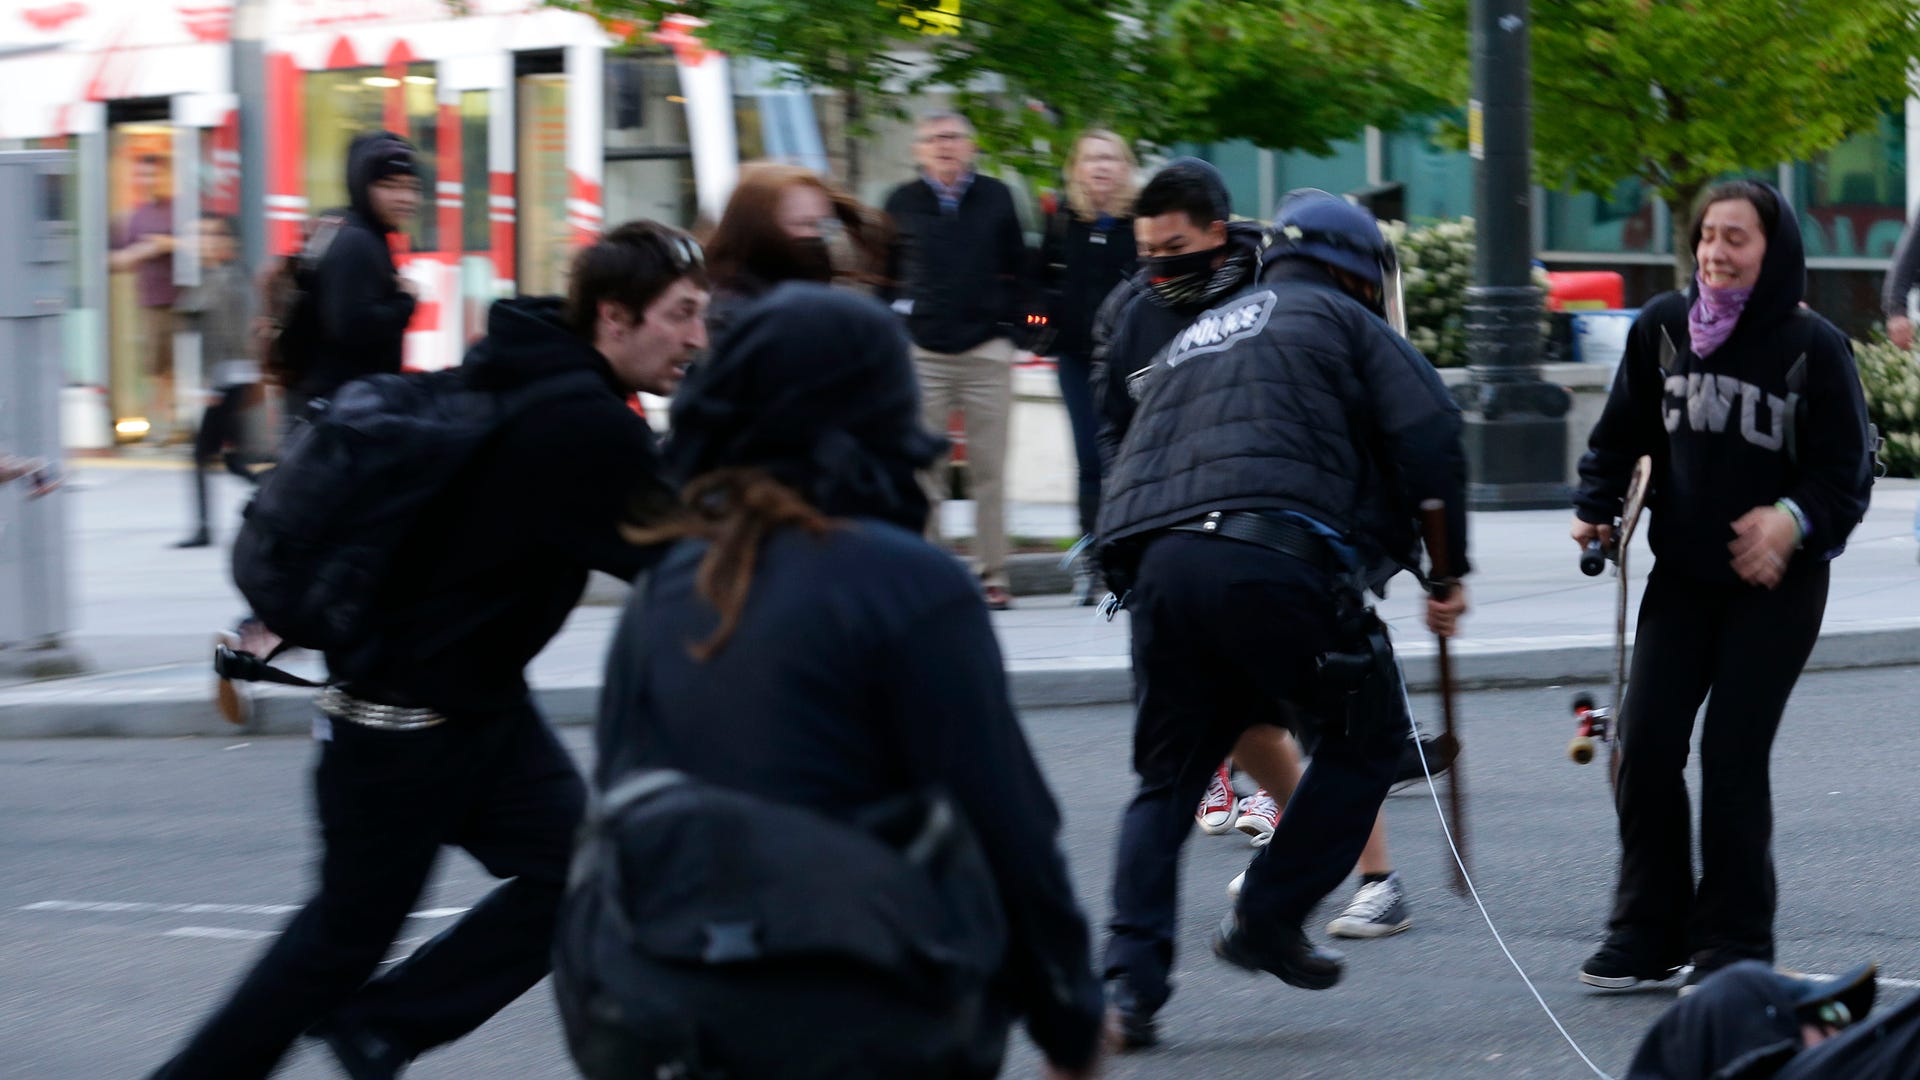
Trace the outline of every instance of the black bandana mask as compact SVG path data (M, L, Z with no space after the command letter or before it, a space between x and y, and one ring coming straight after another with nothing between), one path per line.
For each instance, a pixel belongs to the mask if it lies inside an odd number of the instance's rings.
M1252 263L1252 252L1239 248L1225 249L1218 247L1177 255L1148 258L1142 262L1154 298L1164 307L1183 308L1203 305L1239 288L1248 278ZM1221 259L1218 268L1213 264Z

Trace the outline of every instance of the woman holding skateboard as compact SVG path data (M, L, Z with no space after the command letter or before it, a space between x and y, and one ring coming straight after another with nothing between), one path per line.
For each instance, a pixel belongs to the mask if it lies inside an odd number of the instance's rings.
M1652 458L1650 545L1654 557L1640 609L1626 701L1616 704L1622 748L1616 797L1623 851L1607 938L1580 971L1582 983L1611 990L1670 979L1691 962L1687 986L1743 958L1773 961L1776 890L1771 851L1770 747L1786 702L1820 632L1832 560L1865 512L1872 475L1864 400L1847 338L1801 304L1807 271L1798 223L1775 189L1762 183L1735 180L1709 189L1693 219L1691 237L1698 270L1690 288L1654 297L1637 316L1605 409L1580 466L1573 540L1609 544L1636 461ZM1694 876L1685 768L1695 717L1709 693L1702 742L1701 873Z

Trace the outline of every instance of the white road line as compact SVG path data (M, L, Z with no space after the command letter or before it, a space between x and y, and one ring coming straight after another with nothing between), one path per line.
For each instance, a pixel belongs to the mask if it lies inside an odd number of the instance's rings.
M186 926L165 932L162 936L204 939L227 940L257 940L275 936L275 932L269 931L216 927Z
M48 900L25 905L18 910L25 911L105 913L141 913L239 915L246 916L272 916L289 914L300 910L301 905L242 905L238 904L122 902ZM411 913L409 917L423 919L442 919L464 914L468 907L443 907L419 910Z
M1920 980L1899 979L1881 976L1875 981L1880 988L1896 989L1920 989ZM1803 977L1819 980L1831 979L1837 977L1831 974L1807 973Z

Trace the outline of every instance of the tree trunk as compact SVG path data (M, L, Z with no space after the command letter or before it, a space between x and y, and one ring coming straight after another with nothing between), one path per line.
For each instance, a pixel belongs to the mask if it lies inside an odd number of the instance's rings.
M1695 201L1705 186L1698 183L1674 188L1674 197L1669 203L1675 288L1684 291L1692 282L1695 268L1694 253L1691 247L1691 218Z
M861 137L858 132L862 121L862 104L857 90L849 88L844 94L843 131L845 162L845 182L847 191L858 199L862 180L861 155Z

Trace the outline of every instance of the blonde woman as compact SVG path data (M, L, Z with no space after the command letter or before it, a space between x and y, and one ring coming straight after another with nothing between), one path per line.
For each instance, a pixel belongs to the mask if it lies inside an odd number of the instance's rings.
M1083 533L1092 534L1100 489L1100 459L1097 447L1092 385L1092 326L1095 313L1112 289L1135 272L1137 260L1132 218L1137 162L1126 140L1110 131L1095 129L1081 133L1067 162L1064 204L1049 218L1041 251L1041 282L1062 395L1072 428L1079 469L1078 510ZM1085 603L1093 602L1091 581L1077 591Z

